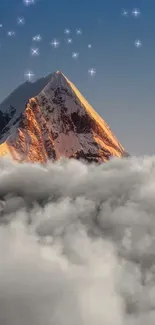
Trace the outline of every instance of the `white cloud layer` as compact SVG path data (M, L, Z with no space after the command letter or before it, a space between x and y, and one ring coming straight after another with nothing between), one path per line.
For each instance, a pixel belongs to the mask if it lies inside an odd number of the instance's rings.
M17 164L5 159L0 159L0 325L7 325L147 325L155 325L155 157L115 159L107 163L99 166L85 164L72 160L63 160L54 164L50 163L45 166L26 164Z

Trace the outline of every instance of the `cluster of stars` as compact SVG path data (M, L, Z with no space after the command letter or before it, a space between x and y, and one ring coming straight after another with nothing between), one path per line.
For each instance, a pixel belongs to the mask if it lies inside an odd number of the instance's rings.
M35 46L34 44L40 42L41 42L42 38L40 34L36 34L38 35L34 35L32 38L33 45L32 46L30 50L30 54L32 57L36 57L40 55L40 52L39 47ZM65 28L64 33L67 37L66 41L68 45L73 43L73 39L71 36L72 33L70 29L69 28ZM54 38L50 43L53 49L57 49L60 45L60 41L56 38ZM21 26L25 25L25 18L23 17L17 17L16 21L16 25ZM30 81L35 75L32 71L28 70L25 74L25 78ZM22 0L24 5L27 6L33 5L37 3L35 2L38 0ZM71 54L71 58L75 60L77 60L79 57L79 52L72 51ZM96 73L96 69L92 68L90 68L89 70L88 68L88 73L90 76L94 76ZM16 35L16 33L14 30L10 30L7 32L7 36L12 37ZM77 36L81 36L83 33L81 28L77 28L75 32ZM87 45L88 49L91 49L93 47L91 46L93 45L89 44ZM4 27L2 26L4 25L0 24L0 28Z
M36 57L40 55L40 52L38 47L32 47L30 50L30 52L31 56ZM71 44L73 41L74 40L70 37L71 31L69 28L67 28L64 30L64 34L68 36L67 41L68 44ZM53 49L57 49L60 45L60 41L56 38L54 38L50 43ZM35 76L33 72L29 70L29 71L25 73L25 78L30 81L34 76ZM42 38L40 34L38 34L32 37L32 40L35 44L35 42L39 42L43 39ZM90 68L89 70L88 68L88 73L90 76L94 76L96 73L96 69L92 68ZM79 53L74 51L71 55L72 59L77 60L79 57ZM80 29L76 29L76 35L82 35L82 30ZM92 47L92 45L90 44L88 44L88 49L91 49Z
M17 20L17 25L24 25L25 24L25 20L24 17L18 17ZM7 32L7 36L10 36L11 37L16 35L16 32L13 30L11 30ZM1 23L0 25L1 29L3 26Z
M35 57L40 55L39 48L37 47L32 47L30 51L31 56L33 56ZM54 48L52 49L56 49L60 46L60 42L58 39L54 38L50 43L50 45ZM40 34L33 36L32 41L35 42L39 42L43 39L42 38ZM71 58L75 60L79 58L79 53L74 51L73 53L72 51ZM94 76L96 73L96 69L92 68L88 70L88 73L90 76ZM31 71L27 71L29 72L24 75L29 79L27 80L31 80L32 77L34 77L34 75ZM68 28L67 27L64 31L64 34L68 36L70 36L71 32L72 31ZM78 35L82 35L82 30L80 29L76 29L76 34ZM70 44L73 42L73 39L70 37L67 38L67 43ZM92 45L90 44L88 44L88 49L91 49L92 47Z
M14 36L15 34L15 32L13 31L8 31L7 34L9 36Z
M135 17L141 16L140 15L141 13L139 9L135 8L131 11L131 15ZM123 9L122 12L123 17L124 16L128 16L130 13L130 11L129 10Z
M40 55L40 51L39 47L37 43L41 42L43 37L39 34L32 36L32 42L33 44L30 50L30 54L32 57L36 57ZM135 18L136 18L140 17L141 13L140 9L134 8L132 10L122 9L122 16L127 17L131 16ZM65 41L68 45L69 43L72 49L71 43L74 47L74 38L72 37L72 33L71 29L65 27L64 31L64 35L66 35ZM61 43L57 38L54 38L50 43L50 44L53 49L57 49L60 47ZM25 25L25 18L23 17L17 17L16 22L17 26L21 26ZM23 4L26 6L30 6L36 4L37 0L22 0ZM71 51L71 57L73 60L77 60L80 56L79 52L75 51ZM25 76L29 81L34 77L34 73L31 71L26 71ZM142 43L140 39L135 39L134 44L136 48L140 48L142 45ZM96 69L94 68L90 68L89 70L88 68L88 74L93 77L96 73ZM75 32L77 36L82 36L83 32L81 28L76 28ZM7 32L7 36L12 37L16 35L16 33L14 30L10 30ZM88 43L90 44L87 44L87 47L90 51L92 48L92 44ZM0 24L0 28L4 27L2 26L4 25Z
M54 40L50 42L50 45L54 48L58 48L60 45L60 41L56 39L52 39ZM77 52L72 52L72 57L73 59L77 59L79 57L79 53ZM64 30L64 34L69 35L71 34L71 30L68 28L67 28ZM67 42L68 44L72 44L73 42L73 40L70 36L68 39L67 37ZM81 35L82 34L82 30L80 29L76 29L76 33L77 35ZM88 48L91 49L92 47L92 45L90 44L88 44Z
M40 42L42 39L41 35L39 34L35 36L31 39L36 42Z
M123 9L122 11L122 15L126 17L128 17L130 13L131 13L132 16L136 18L138 18L141 14L140 10L136 8L135 8L131 10L131 12L129 10ZM134 44L136 48L140 48L142 45L142 44L141 40L138 39L134 41Z
M33 5L36 3L36 0L23 0L23 4L26 6ZM25 18L23 17L17 17L17 25L24 25L25 23ZM7 36L15 36L16 32L15 34L15 31L12 30L7 32ZM4 25L0 24L0 28L4 27L2 26Z

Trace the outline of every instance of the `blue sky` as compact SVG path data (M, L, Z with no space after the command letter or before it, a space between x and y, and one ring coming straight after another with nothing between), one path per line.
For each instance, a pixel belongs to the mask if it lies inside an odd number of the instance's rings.
M149 0L117 0L73 0L40 0L34 5L27 7L23 5L22 0L0 0L0 22L3 26L0 30L0 102L15 88L24 81L24 74L26 70L31 69L37 78L60 69L73 82L92 105L107 122L123 146L133 155L155 154L155 97L154 93L155 83L155 21L154 17L155 9L155 0ZM29 52L32 46L32 37L37 34L41 34L42 40L39 44L40 53L39 57L32 57ZM131 12L133 8L140 8L141 16L135 19L130 13L128 17L121 16L123 7ZM64 28L70 28L72 35L73 43L69 45L65 42ZM48 43L57 37L60 41L60 47L54 50ZM16 20L18 16L25 17L25 26L18 26ZM93 78L88 75L88 70L91 66L95 68L97 73ZM138 49L134 46L135 39L141 39L143 46ZM72 51L80 52L77 61L72 59ZM8 30L15 30L15 37L7 37ZM81 36L76 36L76 28L81 28L83 32ZM92 43L92 49L88 49L87 44Z

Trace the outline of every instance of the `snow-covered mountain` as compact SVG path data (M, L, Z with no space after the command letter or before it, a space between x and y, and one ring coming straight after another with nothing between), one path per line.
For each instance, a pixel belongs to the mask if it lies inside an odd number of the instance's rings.
M58 71L33 83L25 83L12 93L0 106L0 156L8 155L18 161L27 161L34 162L38 161L44 163L49 159L56 160L63 156L70 158L84 159L90 162L98 162L107 161L112 156L116 156L120 157L128 154L117 140L108 126L94 110L78 90L61 72Z

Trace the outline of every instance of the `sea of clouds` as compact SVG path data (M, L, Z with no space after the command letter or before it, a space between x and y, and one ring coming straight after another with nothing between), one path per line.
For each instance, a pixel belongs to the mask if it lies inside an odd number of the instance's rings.
M5 159L0 159L0 325L155 325L155 157L145 157L142 158L114 159L103 165L87 165L81 162L72 160L63 160L56 163L49 163L45 166L37 164L18 164Z

